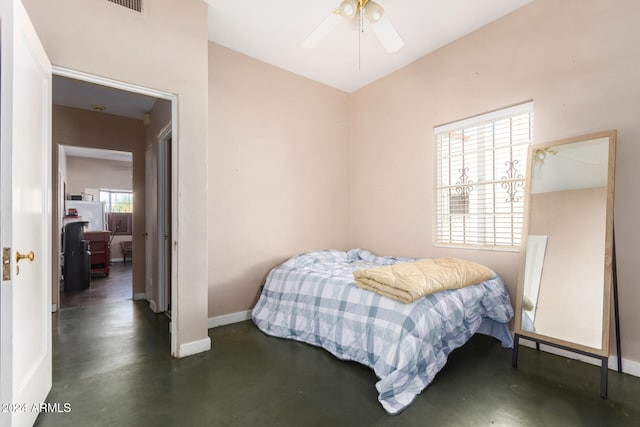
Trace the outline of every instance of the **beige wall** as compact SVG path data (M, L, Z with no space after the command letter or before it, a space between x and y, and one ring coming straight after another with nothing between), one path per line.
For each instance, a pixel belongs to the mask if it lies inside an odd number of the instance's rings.
M25 7L53 65L84 72L177 95L178 132L177 151L178 220L180 224L174 252L177 258L177 298L173 302L174 311L173 325L177 326L175 355L179 356L208 347L207 320L207 225L206 214L194 216L193 212L207 212L207 121L208 117L207 6L201 0L146 0L144 13L138 14L104 0L60 0L53 2L46 0L24 0Z
M142 121L80 109L54 105L52 111L52 156L54 165L58 165L58 146L64 145L132 152L133 157L132 172L128 173L129 186L133 192L134 204L136 208L133 215L133 235L134 255L139 260L144 260L144 214L145 200L144 195L145 175L144 152L145 128ZM74 178L80 170L74 170L74 165L79 163L74 157L66 157L67 194L73 193L78 187ZM144 263L138 261L133 268L133 294L144 292ZM54 280L52 292L53 304L58 304L58 282ZM53 233L54 248L59 248L59 233ZM86 187L97 188L102 181L91 181L91 185L82 186L81 191ZM57 173L54 179L53 188L58 188ZM92 164L95 160L85 159L81 162ZM60 230L62 225L58 223L53 229ZM57 200L59 195L55 194L52 200ZM54 264L59 259L54 256ZM58 267L54 266L54 271L58 271ZM80 173L86 178L86 174Z
M534 140L542 142L614 128L618 130L618 151L616 201L616 226L623 357L640 362L640 331L633 327L640 322L638 311L640 264L635 261L640 230L635 223L640 214L640 202L636 196L640 155L640 129L637 117L640 106L640 86L637 82L640 51L637 44L640 34L637 18L640 14L640 3L634 1L576 0L538 0L477 31L354 93L351 98L351 180L351 245L369 248L378 253L426 257L448 255L465 257L486 263L506 278L513 299L515 295L519 253L453 250L433 246L435 154L433 131L434 126L533 99L535 115Z
M78 195L89 189L107 189L132 191L133 169L131 162L90 158L85 157L67 156L67 193ZM98 195L94 195L94 200L98 201ZM95 135L91 139L97 139Z
M348 247L348 94L294 75L215 44L209 43L210 78L209 115L210 135L208 184L210 195L208 207L209 235L209 317L250 309L256 301L259 290L269 269L286 258L304 251Z

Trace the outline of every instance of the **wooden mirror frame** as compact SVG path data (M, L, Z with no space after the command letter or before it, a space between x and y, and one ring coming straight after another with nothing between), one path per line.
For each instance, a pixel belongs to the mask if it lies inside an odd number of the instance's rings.
M601 359L602 369L601 396L606 398L606 371L608 363L610 335L610 321L613 290L614 258L614 203L615 181L616 145L616 130L612 130L540 144L529 146L526 183L525 188L525 209L523 221L523 235L521 247L519 272L518 276L514 330L515 338L513 360L513 366L517 366L517 351L520 337L533 341L539 349L540 343L554 347ZM548 151L552 147L598 139L609 138L607 187L606 192L606 216L604 250L603 302L602 319L601 348L596 348L522 329L522 318L527 240L530 228L531 216L530 208L534 161L534 155L541 149Z

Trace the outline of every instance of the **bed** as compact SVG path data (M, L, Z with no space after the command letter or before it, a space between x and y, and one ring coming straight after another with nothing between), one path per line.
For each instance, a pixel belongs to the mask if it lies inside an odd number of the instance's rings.
M258 328L268 335L300 341L324 348L340 359L355 361L372 368L379 379L376 385L379 401L388 413L396 414L407 407L445 365L449 353L462 345L476 332L489 335L499 340L505 348L514 345L507 325L513 316L513 309L503 280L494 273L490 279L475 285L435 293L408 304L402 303L356 286L353 275L355 270L412 261L414 259L375 255L363 248L346 251L328 250L295 256L270 271L258 302L252 311L252 319Z

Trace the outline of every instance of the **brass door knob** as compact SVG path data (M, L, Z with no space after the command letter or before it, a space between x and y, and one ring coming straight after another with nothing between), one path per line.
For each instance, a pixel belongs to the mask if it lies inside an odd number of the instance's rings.
M28 262L33 262L35 258L35 255L33 251L30 251L30 252L26 254L22 254L18 252L16 252L16 263L23 259L27 259L30 261Z

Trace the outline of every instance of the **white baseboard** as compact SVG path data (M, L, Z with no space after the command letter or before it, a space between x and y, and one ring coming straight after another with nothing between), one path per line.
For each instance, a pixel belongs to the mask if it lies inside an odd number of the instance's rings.
M154 300L149 300L149 304L150 308L154 313L158 313L158 309L156 304Z
M133 299L136 300L142 300L146 299L146 293L144 292L140 293L136 293L133 295Z
M203 339L179 345L177 357L180 358L185 357L202 352L209 351L211 348L211 339L208 337Z
M543 344L540 345L540 350L543 351L571 359L580 361L594 365L600 366L600 360L592 357L586 356L576 353ZM638 377L640 377L640 362L622 358L622 369L624 373ZM617 370L617 356L613 355L608 358L608 367L612 370ZM527 340L526 337L521 337L520 344L526 347L535 348L535 342Z
M226 325L240 322L245 321L251 319L251 310L246 310L248 311L244 311L213 317L208 319L208 328L213 328Z
M109 261L111 261L111 263L121 263L125 260L122 258L113 258Z
M57 310L57 306L56 304L52 304L51 307L52 314L53 312L54 314Z
M622 360L622 369L623 373L624 373L638 377L640 377L640 362L630 360L623 357ZM617 356L614 355L609 357L608 365L610 369L617 370Z

